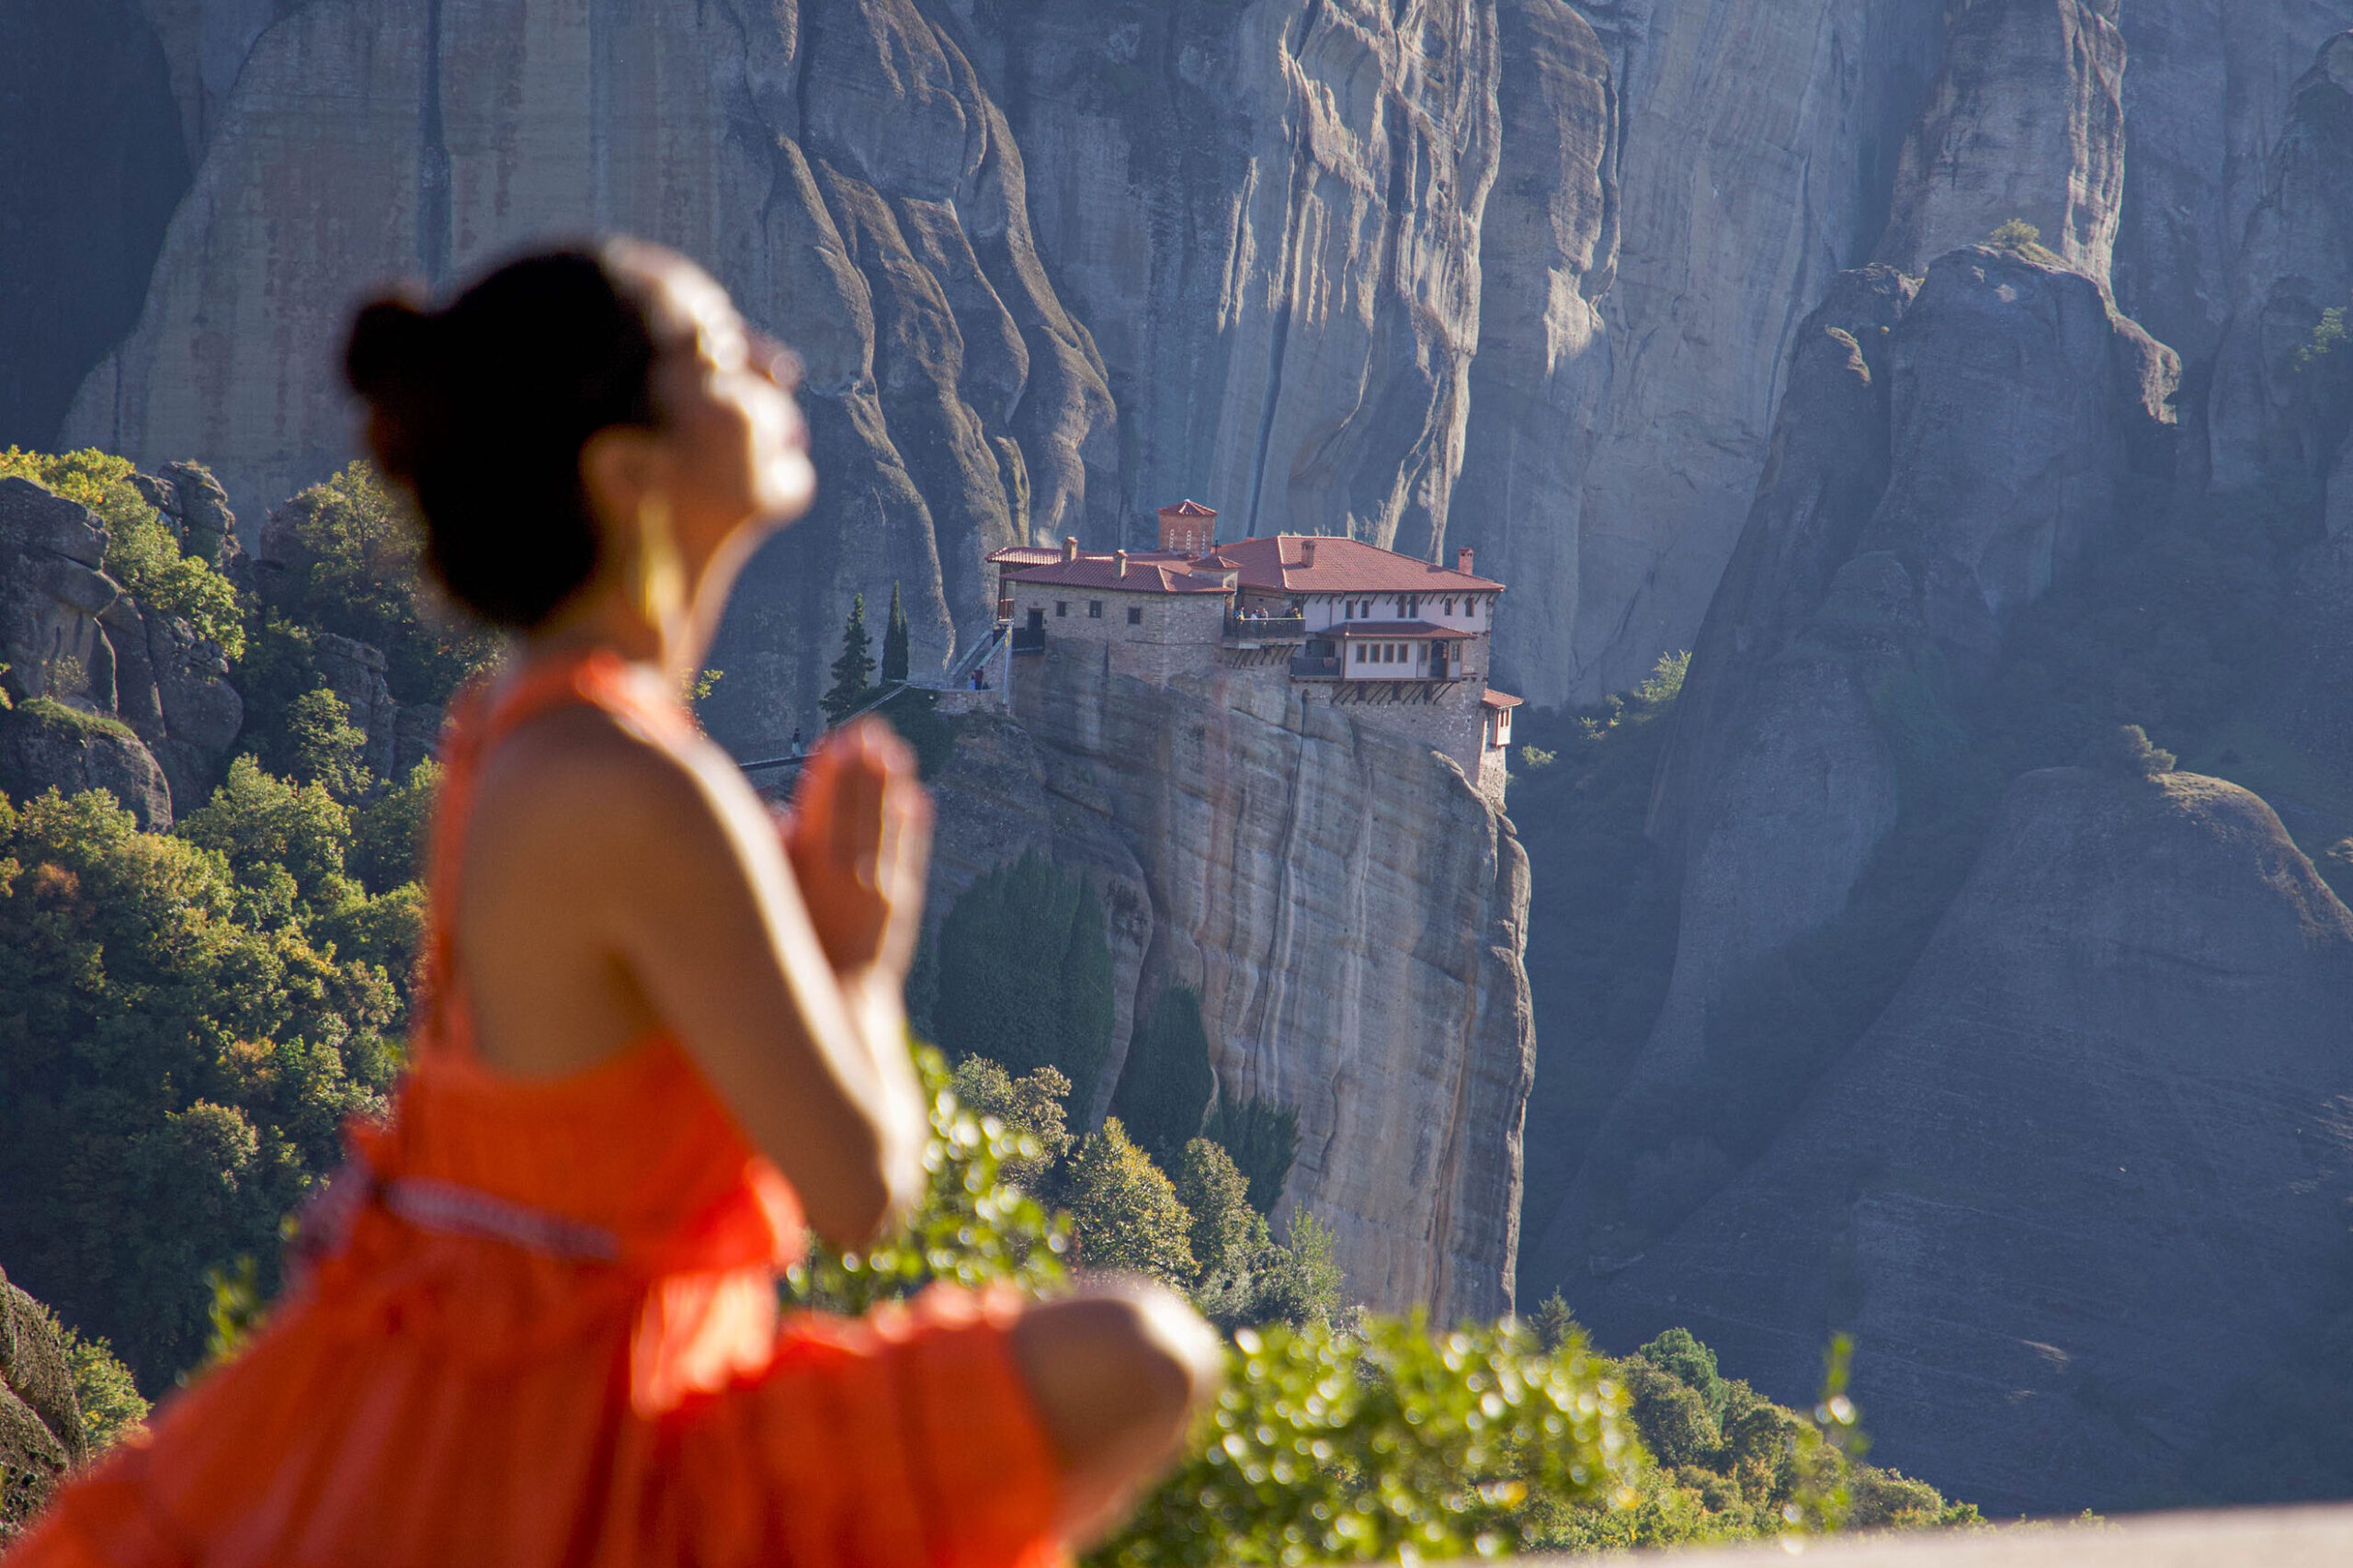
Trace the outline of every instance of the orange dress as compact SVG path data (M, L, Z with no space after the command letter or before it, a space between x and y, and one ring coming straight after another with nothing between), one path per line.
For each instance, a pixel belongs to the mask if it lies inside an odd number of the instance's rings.
M658 1034L578 1074L543 1082L505 1078L475 1060L451 963L447 907L474 778L485 749L521 721L562 702L591 701L658 736L687 723L682 711L639 699L608 654L548 665L513 685L493 709L478 695L461 702L446 739L423 1023L390 1124L353 1130L353 1164L302 1226L313 1255L248 1348L163 1406L146 1440L126 1444L65 1490L7 1558L7 1568L110 1565L460 1565L780 1564L791 1568L1043 1568L1063 1559L1052 1529L1060 1477L1006 1341L1017 1300L939 1289L855 1321L778 1313L776 1278L801 1242L797 1204L673 1038Z

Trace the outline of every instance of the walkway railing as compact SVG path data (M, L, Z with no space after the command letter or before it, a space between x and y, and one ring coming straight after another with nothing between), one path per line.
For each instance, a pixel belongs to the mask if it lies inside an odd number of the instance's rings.
M1306 634L1306 624L1303 617L1256 617L1230 614L1225 618L1224 635L1227 641L1285 642L1303 641Z

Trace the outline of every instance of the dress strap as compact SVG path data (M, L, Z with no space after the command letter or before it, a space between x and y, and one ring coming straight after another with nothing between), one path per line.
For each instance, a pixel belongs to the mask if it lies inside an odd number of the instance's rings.
M411 1048L414 1053L472 1056L472 1023L455 959L455 902L472 811L483 765L500 741L522 725L556 709L575 705L594 706L623 719L663 744L676 744L694 733L694 722L678 700L654 696L627 661L607 647L541 657L517 668L494 672L472 683L455 700L444 728L440 751L443 772L433 824L427 886L426 928L419 980L420 1004Z

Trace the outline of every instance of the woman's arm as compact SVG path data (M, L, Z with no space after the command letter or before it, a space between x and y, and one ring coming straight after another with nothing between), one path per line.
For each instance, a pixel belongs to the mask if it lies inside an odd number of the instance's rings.
M619 854L604 881L620 891L609 913L611 944L655 1013L673 1029L741 1120L749 1138L790 1180L814 1229L840 1245L864 1242L920 1196L927 1122L906 1047L901 994L927 859L929 813L900 743L867 733L830 742L813 761L792 841L810 890L806 903L768 815L723 755L682 756L650 746L638 749L627 794L641 831L599 834Z

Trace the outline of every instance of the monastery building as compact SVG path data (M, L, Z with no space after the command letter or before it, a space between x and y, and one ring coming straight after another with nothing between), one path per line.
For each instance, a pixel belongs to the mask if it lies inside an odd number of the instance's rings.
M1296 700L1347 707L1360 721L1417 738L1451 756L1483 792L1500 804L1516 698L1491 689L1486 682L1495 604L1506 585L1474 574L1471 549L1459 550L1451 569L1343 537L1283 534L1217 543L1214 510L1189 500L1160 510L1158 550L1086 553L1070 539L1059 549L1016 546L988 558L998 569L997 619L1010 660L1060 645L1097 654L1109 671L1158 684L1219 670L1252 670L1290 685Z

